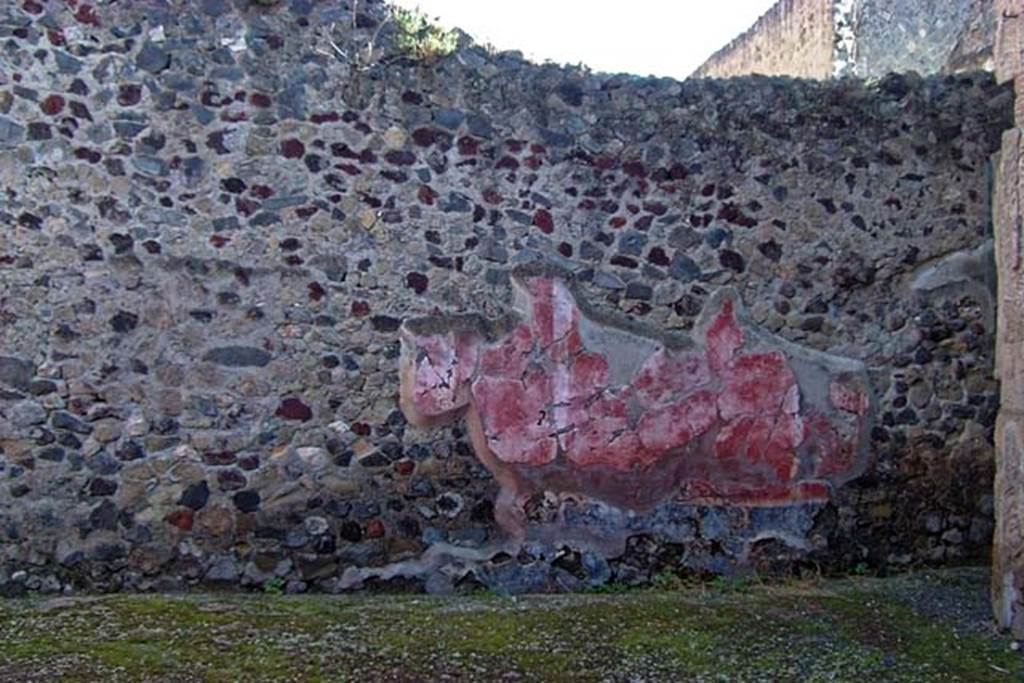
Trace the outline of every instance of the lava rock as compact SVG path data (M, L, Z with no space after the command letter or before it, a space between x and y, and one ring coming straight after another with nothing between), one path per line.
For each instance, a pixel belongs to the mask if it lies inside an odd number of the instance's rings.
M246 367L264 367L271 361L272 357L269 353L259 348L243 346L226 346L212 349L204 354L203 360L227 367L239 368Z
M252 490L243 490L235 494L232 499L235 506L240 512L247 513L254 512L259 509L261 498L259 492Z
M142 46L136 57L135 63L137 67L152 74L158 74L165 70L170 66L171 56L168 52L156 44L150 41L146 41Z
M313 418L312 409L300 400L295 398L287 398L281 402L275 414L285 419L299 421L307 421Z
M196 511L202 509L208 502L210 495L209 488L205 480L191 485L184 490L177 503Z
M35 370L33 364L26 360L20 358L9 356L0 356L0 384L5 385L20 391L29 391Z

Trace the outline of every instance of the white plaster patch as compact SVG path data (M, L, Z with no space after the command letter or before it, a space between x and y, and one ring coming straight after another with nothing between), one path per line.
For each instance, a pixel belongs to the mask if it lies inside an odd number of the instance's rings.
M221 40L221 45L230 49L231 51L236 52L247 50L247 44L244 33L240 33L233 37L223 37Z

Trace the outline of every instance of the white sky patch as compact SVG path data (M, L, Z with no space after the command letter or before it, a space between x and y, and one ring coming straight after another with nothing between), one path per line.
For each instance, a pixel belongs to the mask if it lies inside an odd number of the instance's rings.
M493 0L392 0L397 5L420 10L446 27L458 27L473 36L478 43L491 44L499 50L520 50L532 61L587 65L594 71L615 72L683 78L688 76L714 52L747 29L774 4L777 0L630 0L624 3L605 0L516 0L512 2Z

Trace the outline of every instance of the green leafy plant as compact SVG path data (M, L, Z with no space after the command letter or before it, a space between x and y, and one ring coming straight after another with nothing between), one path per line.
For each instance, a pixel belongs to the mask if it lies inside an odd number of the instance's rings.
M279 577L275 577L266 581L262 585L262 589L265 594L272 595L280 595L284 594L285 580Z
M509 599L515 597L511 594L497 589L496 588L483 585L476 585L462 593L469 597L486 600L496 600Z
M586 587L582 592L590 594L621 594L635 591L635 588L623 583L615 582L605 583Z
M742 592L748 590L753 585L753 580L748 577L729 577L718 575L711 582L712 589L716 592L723 593Z
M396 50L419 60L429 61L451 54L457 48L457 36L453 31L447 30L433 23L421 11L395 8L392 19L397 31L394 44Z

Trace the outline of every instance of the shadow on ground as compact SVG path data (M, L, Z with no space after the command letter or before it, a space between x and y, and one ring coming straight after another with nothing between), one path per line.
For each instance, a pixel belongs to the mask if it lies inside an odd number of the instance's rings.
M986 570L968 568L911 574L887 579L864 578L779 584L726 583L617 593L517 597L482 594L445 598L417 596L284 596L256 594L131 595L69 598L26 598L0 602L0 681L310 681L535 680L552 681L1024 681L1024 658L990 627Z

